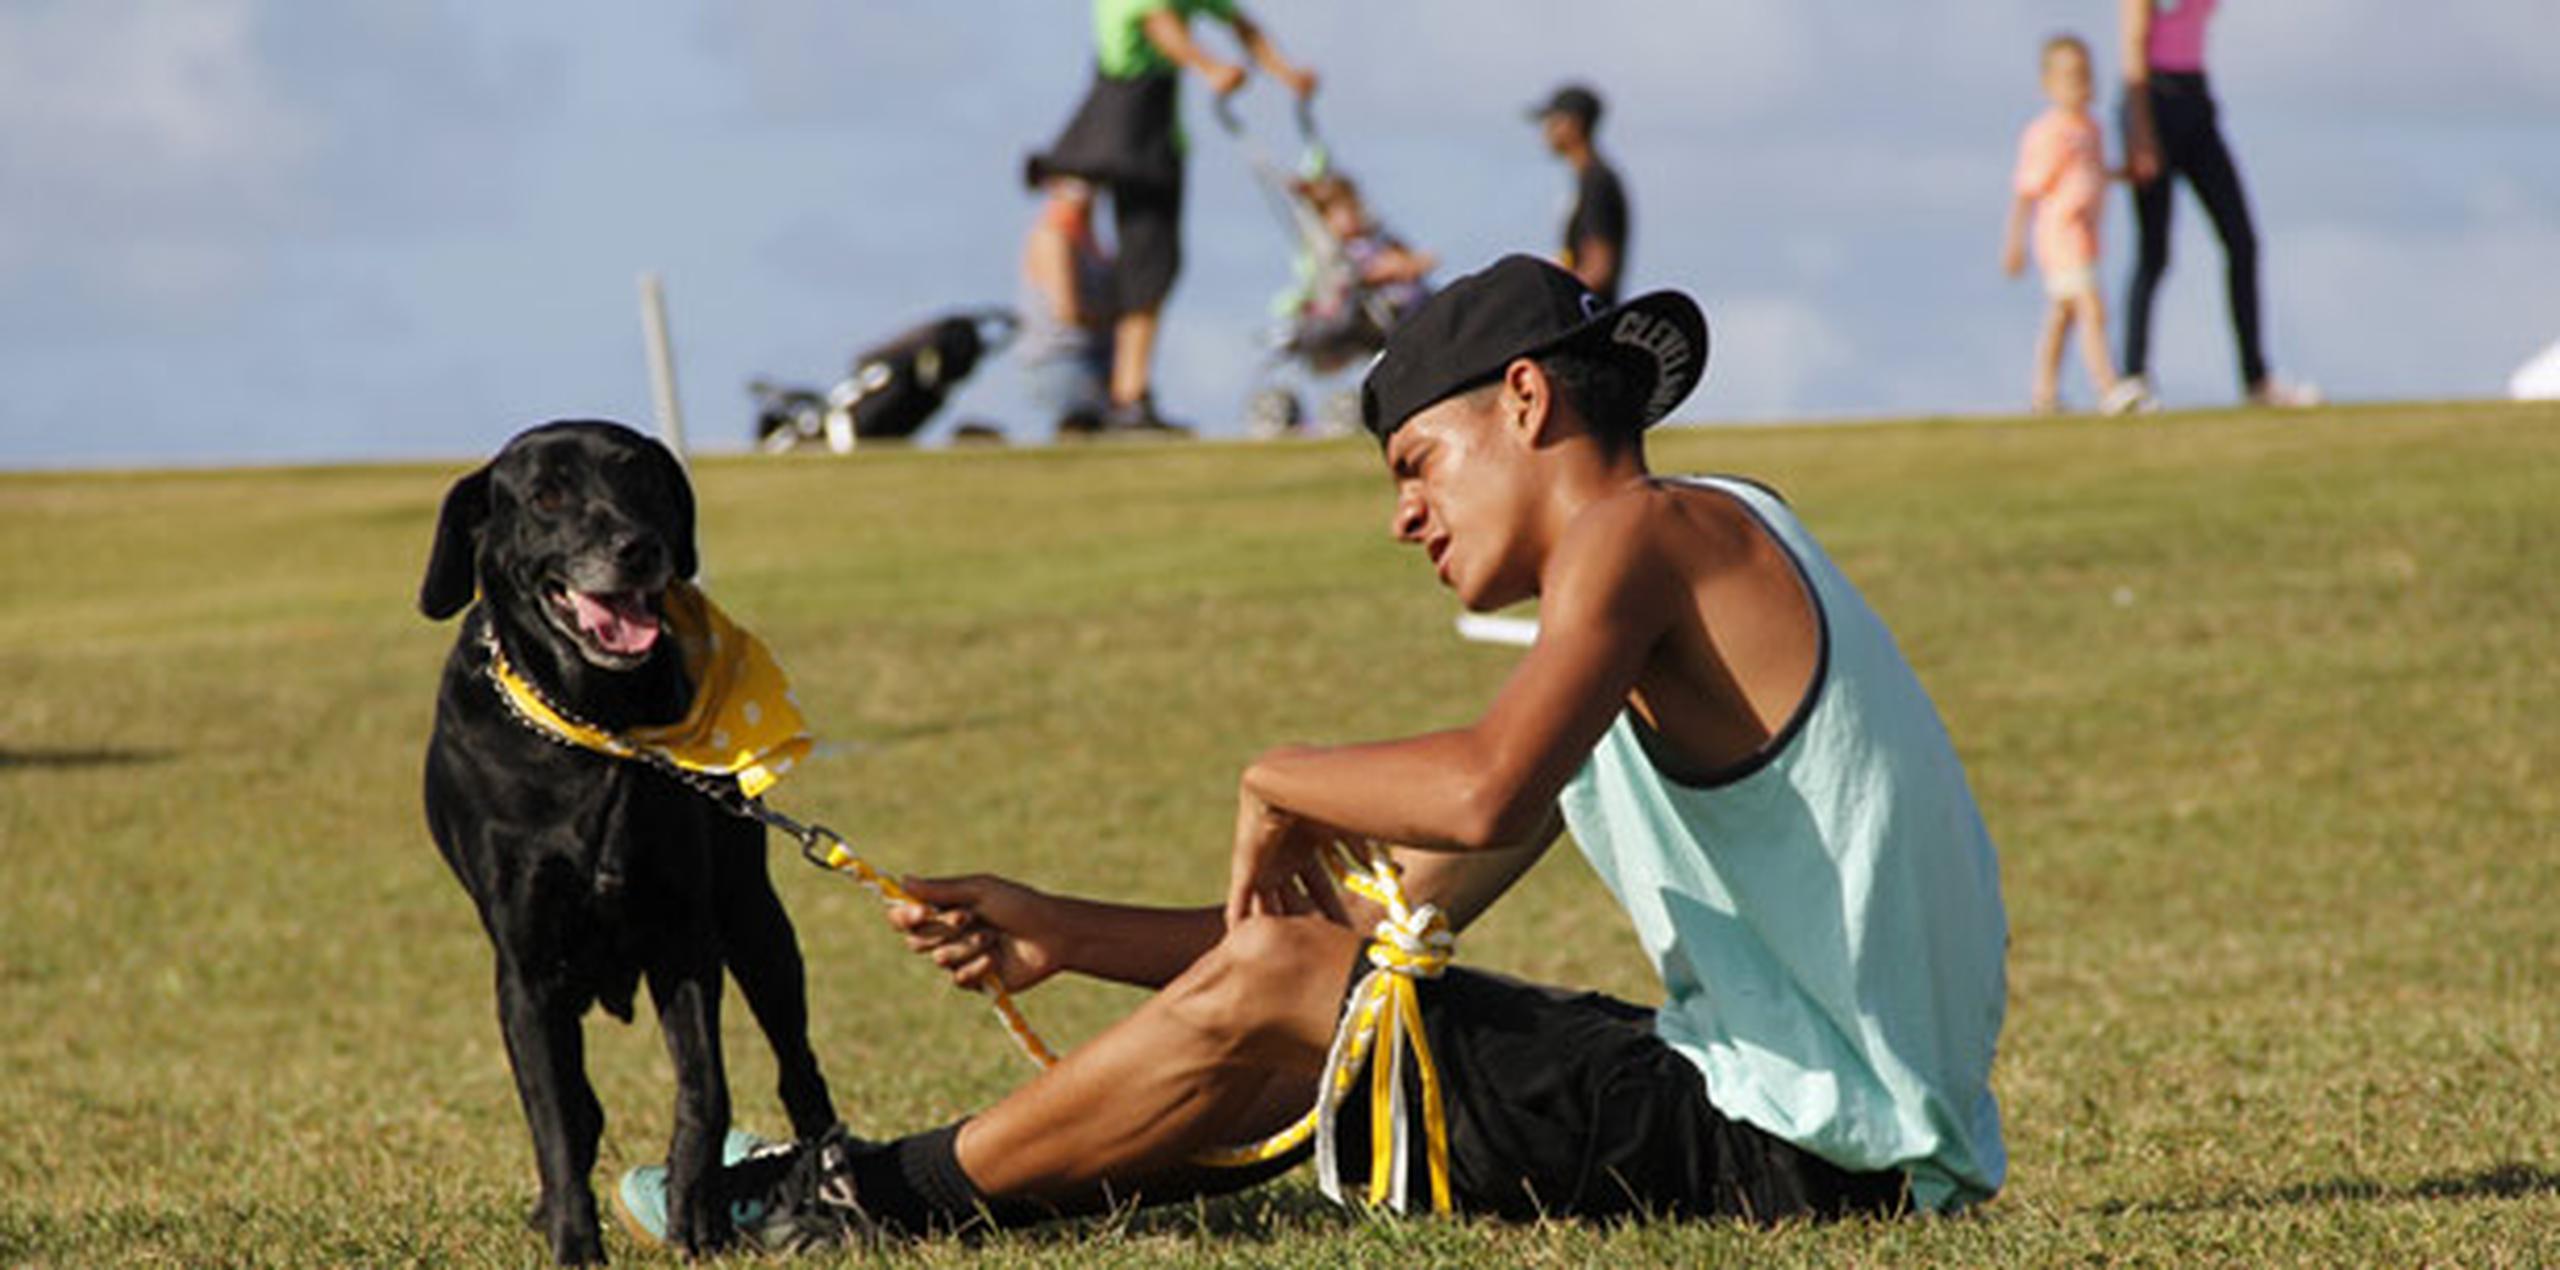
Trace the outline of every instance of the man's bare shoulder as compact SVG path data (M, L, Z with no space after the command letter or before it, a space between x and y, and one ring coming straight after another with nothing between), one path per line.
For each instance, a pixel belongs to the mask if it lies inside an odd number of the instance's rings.
M1591 503L1575 516L1558 543L1558 559L1570 565L1607 568L1614 562L1634 563L1647 557L1683 570L1726 568L1752 561L1762 546L1762 536L1753 514L1732 496L1709 487L1655 478L1636 483Z
M1677 603L1696 585L1732 568L1749 566L1756 553L1758 536L1749 512L1723 493L1675 482L1647 479L1597 499L1578 512L1558 540L1543 583L1546 608L1590 606L1622 612L1663 608Z

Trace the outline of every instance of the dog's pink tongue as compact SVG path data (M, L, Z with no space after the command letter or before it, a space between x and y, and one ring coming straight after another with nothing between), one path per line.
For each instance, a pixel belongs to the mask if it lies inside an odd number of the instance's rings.
M645 653L656 641L660 633L660 621L640 592L588 593L572 589L568 593L581 628L601 647L616 654L635 655Z

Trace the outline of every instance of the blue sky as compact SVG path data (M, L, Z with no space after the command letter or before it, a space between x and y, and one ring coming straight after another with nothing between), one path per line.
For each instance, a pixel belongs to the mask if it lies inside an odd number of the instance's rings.
M687 420L701 448L743 445L750 375L827 381L855 347L950 306L1009 302L1028 203L1014 182L1020 158L1063 122L1087 76L1086 6L1076 0L444 3L416 0L4 0L0 30L0 467L473 455L529 423L565 414L649 419L634 277L655 268L668 280ZM1296 0L1259 6L1284 46L1327 77L1318 110L1337 151L1394 226L1458 264L1551 242L1567 184L1519 114L1562 77L1589 78L1611 98L1604 136L1636 202L1635 283L1694 292L1716 323L1716 365L1682 417L1705 422L2012 409L2023 401L2037 295L1995 269L2014 136L2035 109L2034 46L2053 29L2080 29L2113 65L2108 0L2045 1L1634 0ZM2344 399L2488 396L2560 327L2560 6L2541 0L2226 2L2213 34L2215 79L2264 238L2269 341L2278 368ZM1170 309L1160 393L1168 410L1228 432L1257 373L1264 306L1286 278L1288 248L1194 91L1190 267ZM2156 379L2171 404L2219 404L2235 393L2215 246L2187 200L2155 334ZM973 415L1039 437L1007 361L983 369L929 436ZM1256 84L1248 116L1269 144L1290 142L1271 85ZM2107 221L2109 294L2119 292L2132 225L2120 201Z

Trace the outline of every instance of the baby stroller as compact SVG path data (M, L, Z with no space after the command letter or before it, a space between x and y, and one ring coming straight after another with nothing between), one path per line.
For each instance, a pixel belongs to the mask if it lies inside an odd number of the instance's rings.
M990 308L957 312L922 324L855 355L847 376L825 392L756 378L747 386L756 404L757 445L763 452L782 453L805 445L822 444L835 453L850 453L860 442L910 439L934 416L954 389L972 373L979 362L1011 342L1020 320L1010 309Z
M1274 298L1268 357L1247 407L1248 429L1256 437L1276 437L1304 431L1310 422L1291 379L1303 379L1313 386L1371 358L1384 347L1387 331L1428 297L1429 254L1413 251L1367 217L1354 184L1332 164L1307 102L1300 100L1295 114L1302 151L1296 173L1284 168L1247 134L1230 101L1221 98L1216 107L1220 123L1239 143L1258 186L1295 248L1292 284ZM1343 434L1359 427L1357 392L1345 389L1329 394L1313 429L1321 435Z

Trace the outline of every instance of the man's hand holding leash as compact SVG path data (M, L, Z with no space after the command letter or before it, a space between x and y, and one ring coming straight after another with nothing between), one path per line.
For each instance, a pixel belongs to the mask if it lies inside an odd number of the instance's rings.
M902 882L914 902L895 904L886 911L888 921L903 933L909 950L929 959L959 987L977 991L994 983L1013 993L1028 991L1068 966L1063 950L1069 939L1069 902L1001 877L983 874L948 878L906 878Z

